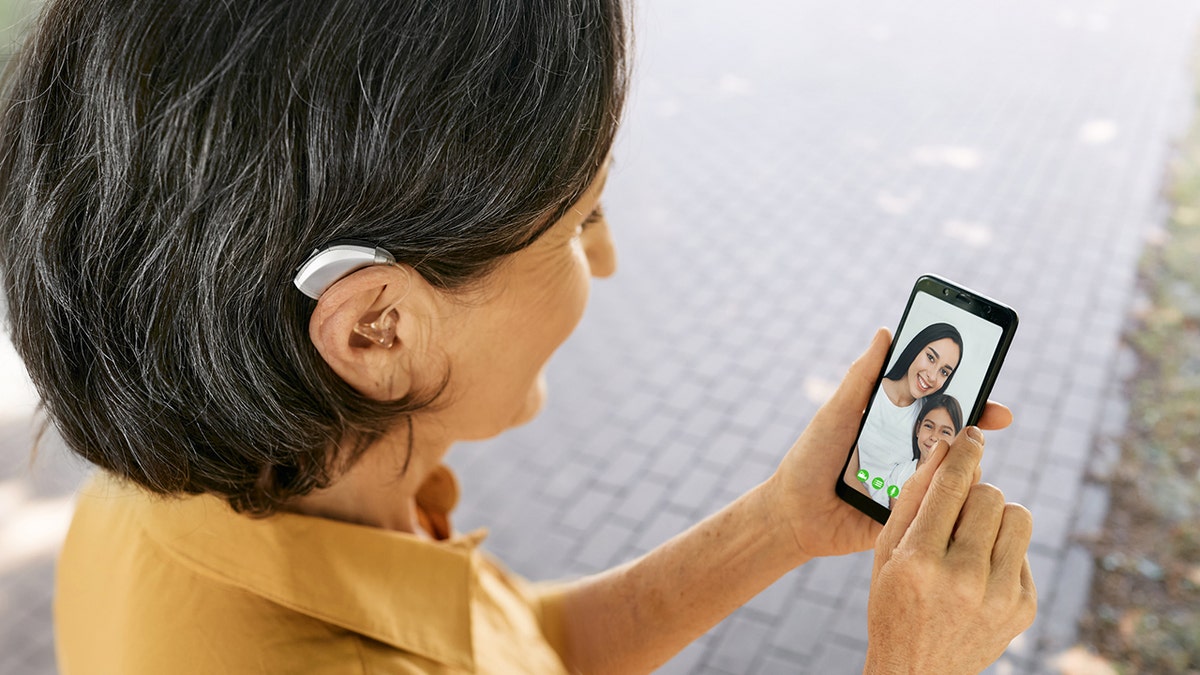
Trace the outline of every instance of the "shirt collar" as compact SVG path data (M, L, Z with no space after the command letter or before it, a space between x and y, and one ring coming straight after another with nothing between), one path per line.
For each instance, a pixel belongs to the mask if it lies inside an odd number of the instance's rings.
M140 498L149 500L142 521L150 537L195 571L241 588L293 610L453 667L474 670L470 610L478 556L477 547L486 534L483 530L439 543L404 533L285 512L258 519L236 513L222 500L206 495L164 500L141 494Z

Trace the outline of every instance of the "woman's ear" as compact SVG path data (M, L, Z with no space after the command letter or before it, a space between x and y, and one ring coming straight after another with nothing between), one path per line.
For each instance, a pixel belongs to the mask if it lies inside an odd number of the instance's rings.
M314 346L337 375L365 396L378 400L395 400L411 392L417 377L413 367L425 346L419 338L426 332L419 328L429 317L427 300L431 290L418 273L407 267L395 265L366 267L336 282L321 295L310 321L309 332Z

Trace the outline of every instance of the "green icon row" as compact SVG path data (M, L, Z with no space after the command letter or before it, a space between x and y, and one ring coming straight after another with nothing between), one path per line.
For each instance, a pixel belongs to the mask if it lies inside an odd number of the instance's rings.
M876 489L882 489L886 483L883 478L878 476L871 480L871 485ZM897 485L889 485L887 488L887 493L891 498L895 498L899 495L900 489ZM864 469L860 469L857 474L857 477L860 482L867 482L870 477L869 472Z

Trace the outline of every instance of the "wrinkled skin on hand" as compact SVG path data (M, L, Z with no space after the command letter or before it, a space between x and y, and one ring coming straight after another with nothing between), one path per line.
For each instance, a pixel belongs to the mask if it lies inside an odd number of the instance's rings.
M980 430L971 426L949 444L940 440L929 465L916 472L897 501L895 508L877 540L868 611L868 673L978 673L998 658L1013 638L1032 624L1037 610L1037 595L1026 554L1032 532L1031 513L1020 504L1006 503L1003 493L993 485L976 482L985 440Z
M891 333L879 330L867 351L854 363L833 397L820 409L768 482L781 521L786 523L803 557L842 555L875 547L875 558L868 612L867 673L977 673L1000 656L1012 638L1028 627L1036 614L1036 593L1026 556L1033 520L1024 506L1006 503L1000 489L980 482L980 462L985 441L979 428L968 428L950 444L942 440L901 491L886 527L841 500L833 491L887 353ZM1010 410L990 401L978 425L984 429L1002 429L1012 422Z
M842 555L871 548L882 529L881 525L837 496L834 486L856 437L863 412L867 405L876 380L881 373L891 339L890 331L881 328L875 335L867 351L854 362L832 398L821 407L800 437L791 448L770 480L779 508L781 519L787 522L803 555L809 557ZM1002 429L1012 422L1011 412L1003 405L989 402L978 425L984 429ZM973 480L979 481L978 471Z

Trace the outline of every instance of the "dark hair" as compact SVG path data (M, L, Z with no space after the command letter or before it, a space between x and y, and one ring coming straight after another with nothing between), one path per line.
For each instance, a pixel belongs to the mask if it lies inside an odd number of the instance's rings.
M940 339L948 338L958 345L960 352L960 364L963 357L963 342L959 331L952 325L945 323L934 323L919 331L906 346L885 376L889 380L897 381L904 378L912 364L926 346ZM937 391L931 393L930 396L943 393L950 384L957 371L956 367Z
M292 275L313 249L334 239L351 238L375 242L444 291L463 291L486 276L503 257L529 245L577 200L596 176L612 145L626 89L626 32L622 0L522 0L479 2L355 0L266 0L159 2L50 2L9 73L0 120L0 255L13 341L41 395L44 409L74 452L157 493L213 493L243 511L266 515L290 498L324 486L376 439L438 396L435 390L381 403L358 394L329 368L308 338L308 321L315 304L291 285Z
M920 451L917 441L917 434L927 415L937 409L945 409L949 415L956 434L963 428L963 416L960 404L954 397L946 394L932 394L923 400L921 410L914 425L912 437L913 459L917 461L920 457Z

